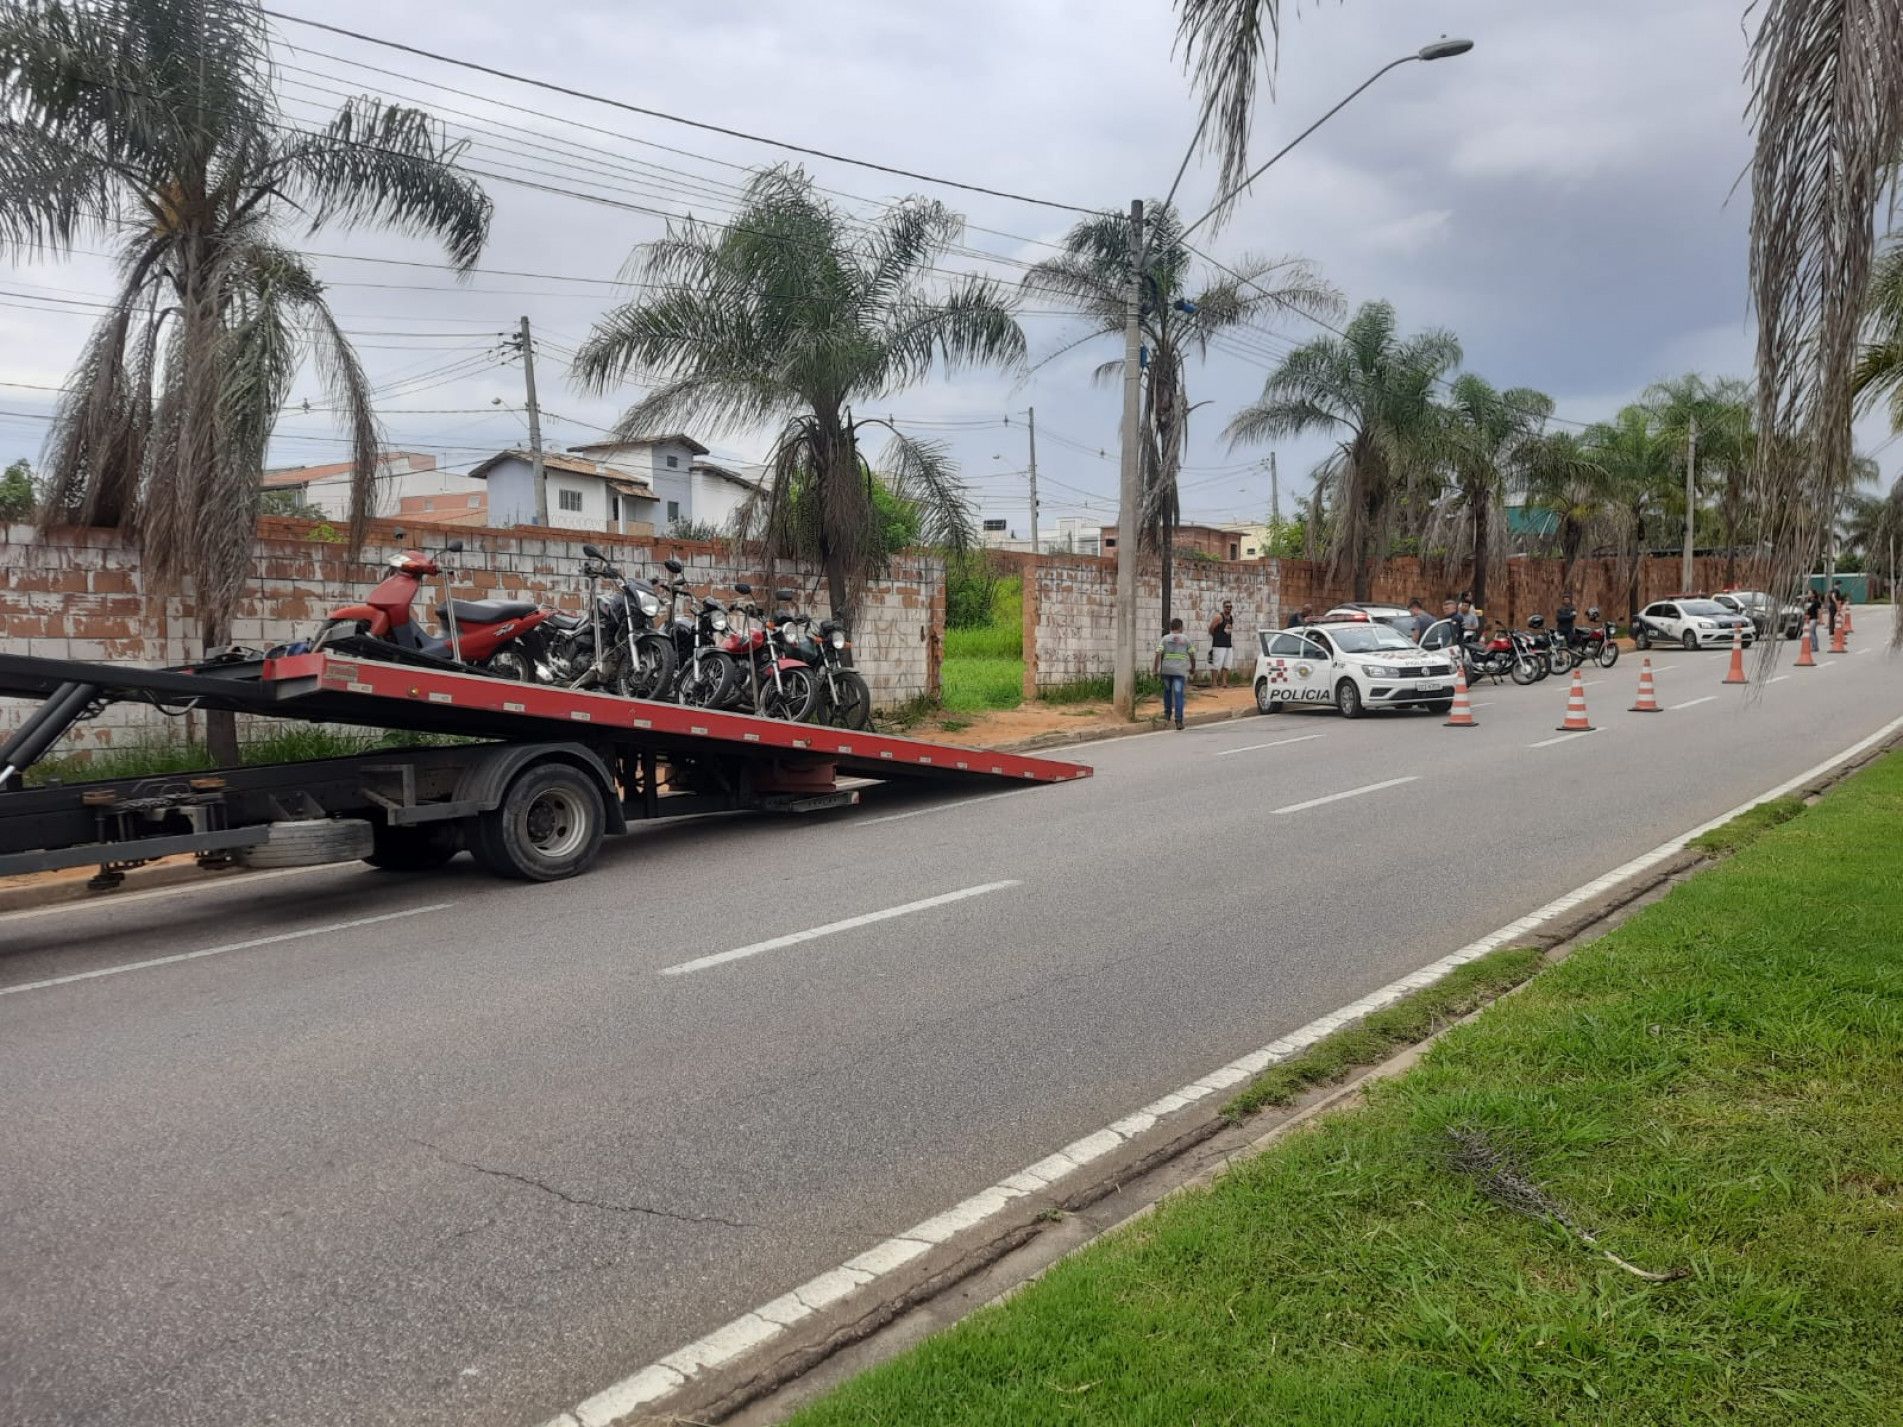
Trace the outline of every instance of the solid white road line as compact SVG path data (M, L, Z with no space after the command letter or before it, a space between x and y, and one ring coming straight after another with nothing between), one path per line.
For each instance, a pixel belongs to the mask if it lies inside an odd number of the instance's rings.
M1653 671L1655 675L1661 673L1668 672L1679 667L1675 665L1655 665Z
M1309 809L1416 781L1417 774L1376 783L1286 806L1272 810L1272 815L1284 815Z
M377 924L449 908L452 903L438 903L394 912L236 942L189 952L62 976L0 989L0 997L161 966Z
M830 935L1020 885L1017 880L1006 880L972 887L861 915L807 930L782 936L663 968L659 975L682 975L806 942Z
M1674 711L1688 708L1715 701L1719 696L1711 695L1669 706L1667 711Z
M1327 736L1324 733L1282 739L1270 742L1217 751L1214 755L1219 757L1316 740Z
M1773 677L1767 681L1767 684L1773 684L1787 680L1791 677L1789 674L1784 674Z
M1533 743L1527 746L1535 749L1549 747L1573 739L1598 733L1601 729L1596 727L1591 729L1563 732L1552 738Z
M1865 646L1849 652L1853 654L1859 655L1870 652L1871 646Z
M1253 1078L1272 1064L1288 1059L1341 1027L1439 981L1456 968L1516 941L1544 922L1573 909L1672 858L1694 839L1763 803L1785 796L1903 729L1903 717L1790 780L1698 826L1494 932L1353 1003L1216 1070L925 1221L887 1239L660 1360L633 1373L545 1423L542 1427L607 1427L667 1397L704 1372L722 1366L778 1336L795 1323L846 1298L918 1256L994 1216L1017 1199L1042 1192L1076 1170L1100 1158L1189 1105Z

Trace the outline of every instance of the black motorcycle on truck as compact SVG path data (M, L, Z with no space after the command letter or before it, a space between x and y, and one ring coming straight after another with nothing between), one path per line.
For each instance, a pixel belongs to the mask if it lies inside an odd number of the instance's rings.
M663 604L651 581L630 578L593 545L586 544L581 574L589 581L588 613L584 616L553 614L536 631L542 636L530 645L536 664L537 682L578 689L596 688L635 699L666 699L671 693L676 668L672 641L658 626ZM605 580L607 589L595 588Z

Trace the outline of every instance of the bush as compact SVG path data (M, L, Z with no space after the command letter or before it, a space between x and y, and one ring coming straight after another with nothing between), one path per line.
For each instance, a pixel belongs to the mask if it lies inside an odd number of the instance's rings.
M947 612L946 619L948 629L984 628L994 622L995 601L1001 578L989 552L981 549L967 551L963 555L947 554L946 561Z

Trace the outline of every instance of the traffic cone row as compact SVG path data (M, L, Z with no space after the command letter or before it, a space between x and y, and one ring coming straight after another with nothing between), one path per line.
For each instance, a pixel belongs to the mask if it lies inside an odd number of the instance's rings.
M1570 689L1565 720L1557 729L1561 732L1587 732L1595 730L1588 720L1585 698L1583 675L1579 669L1575 668Z
M1730 665L1727 674L1722 682L1727 685L1748 683L1744 668L1742 646L1742 627L1734 627L1734 634Z
M1656 712L1663 711L1657 701L1649 657L1642 660L1641 675L1636 703L1631 707L1630 712Z
M1464 662L1456 658L1456 688L1449 718L1444 721L1444 726L1470 728L1478 726L1469 704L1469 692L1464 673Z
M1807 619L1800 634L1800 653L1793 667L1816 667L1817 663L1812 652L1812 643L1815 621Z

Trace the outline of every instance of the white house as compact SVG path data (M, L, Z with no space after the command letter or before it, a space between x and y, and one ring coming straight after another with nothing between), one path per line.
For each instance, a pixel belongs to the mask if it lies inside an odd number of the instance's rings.
M683 432L628 441L606 441L570 447L571 452L645 476L658 502L654 523L663 532L680 521L725 528L738 508L756 488L755 483L740 473L705 459L709 449Z
M467 495L481 493L481 484L459 473L440 470L435 455L385 451L376 458L374 514L390 515L398 511L405 498L425 496ZM346 519L349 514L352 463L342 462L320 465L269 469L262 474L261 487L266 492L289 492L299 503L317 507L330 519Z
M626 534L652 534L660 523L658 498L644 471L566 453L545 453L543 462L551 528ZM494 528L536 523L531 452L518 449L503 451L472 468L469 476L488 484L488 524Z

